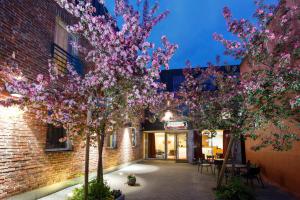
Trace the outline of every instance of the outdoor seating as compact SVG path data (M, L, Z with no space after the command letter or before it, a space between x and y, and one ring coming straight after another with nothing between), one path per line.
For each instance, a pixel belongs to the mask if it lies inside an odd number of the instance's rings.
M215 171L216 169L218 173L217 174L218 178L219 177L219 173L221 169L223 162L223 160L221 159L218 159L214 160L214 172L213 172L215 175Z
M204 167L205 167L208 173L208 171L209 167L211 170L212 175L214 173L213 170L213 165L210 161L205 159L199 158L198 167L198 173L200 170L202 174L203 168Z
M216 153L216 158L219 159L223 158L223 153Z
M259 167L248 167L246 173L242 175L246 180L248 185L249 181L250 180L252 188L254 186L253 181L255 178L257 181L259 185L260 183L263 188L264 186L264 182L263 184L262 178L260 174L261 168Z
M247 165L243 164L237 164L239 163L234 164L232 163L228 163L226 164L225 175L225 182L227 183L228 178L231 177L237 176L241 176L241 173L243 169L247 169Z

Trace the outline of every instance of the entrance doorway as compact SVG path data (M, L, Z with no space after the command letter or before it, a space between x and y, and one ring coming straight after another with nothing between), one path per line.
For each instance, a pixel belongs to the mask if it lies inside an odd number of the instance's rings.
M187 158L187 134L185 133L179 133L181 134L177 134L177 160L186 160Z
M157 159L182 161L186 161L187 159L187 133L185 132L157 132L155 133L146 133L144 134L145 158L148 159Z
M167 150L166 149L167 155L167 159L175 160L176 158L176 135L174 134L169 133L165 135L167 136L167 142L166 146Z

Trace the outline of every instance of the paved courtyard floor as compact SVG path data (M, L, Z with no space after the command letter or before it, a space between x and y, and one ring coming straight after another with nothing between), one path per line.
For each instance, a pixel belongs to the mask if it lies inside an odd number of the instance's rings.
M124 192L127 200L190 200L194 199L201 200L214 200L214 195L212 189L216 183L216 178L212 175L204 170L203 174L197 172L197 166L185 163L177 163L166 161L145 161L140 163L131 165L122 169L105 175L104 177L108 184L114 189L119 189ZM287 194L280 191L276 188L269 186L263 189L256 185L255 189L258 194L258 200L293 200L293 198ZM66 199L73 189L79 186L74 186L40 199L41 200L62 200ZM128 173L129 174L134 174L137 178L137 186L130 187L126 183Z

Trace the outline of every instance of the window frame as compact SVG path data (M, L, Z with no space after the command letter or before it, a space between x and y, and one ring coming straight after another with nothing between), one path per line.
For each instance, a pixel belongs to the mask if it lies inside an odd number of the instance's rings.
M47 147L48 141L48 134L55 134L55 131L53 130L62 129L64 128L60 127L56 127L50 124L48 124L47 127L46 135L45 152L58 152L73 151L73 145L71 140L68 135L67 131L64 129L63 131L65 135L65 137L67 137L66 141L64 141L65 143L65 147L61 148L60 147L56 147L50 148L52 147ZM50 131L49 132L50 126L52 131Z
M131 145L132 147L136 147L137 145L137 131L135 127L130 127L130 133ZM134 136L133 138L133 134L134 132Z
M105 146L109 149L116 149L118 148L117 135L117 131L113 131L109 133L107 139L107 146ZM114 140L112 143L111 140L112 139ZM113 145L111 147L111 144L115 144ZM112 135L112 138L111 137Z

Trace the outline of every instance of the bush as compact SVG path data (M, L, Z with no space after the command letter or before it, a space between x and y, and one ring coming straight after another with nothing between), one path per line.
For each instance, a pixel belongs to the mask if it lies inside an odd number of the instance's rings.
M216 199L219 200L255 200L255 197L253 191L247 186L242 182L240 178L233 178L225 185L216 191Z
M122 195L122 192L119 190L112 190L111 194L113 195L114 199L116 199Z
M95 180L91 180L89 184L88 196L88 200L113 200L115 199L111 191L110 192L110 187L105 183L99 183ZM77 188L73 191L73 195L67 200L83 200L84 198L84 187L79 187L81 188Z

